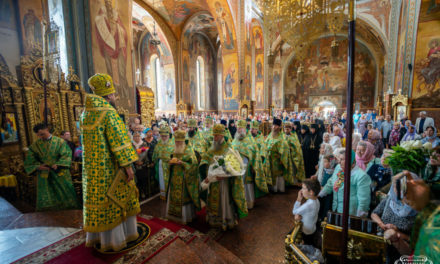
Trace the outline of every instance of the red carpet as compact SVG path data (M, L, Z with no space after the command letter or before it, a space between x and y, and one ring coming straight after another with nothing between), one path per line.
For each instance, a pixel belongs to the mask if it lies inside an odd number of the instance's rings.
M182 239L186 244L191 243L195 238L199 238L206 242L211 238L199 232L192 228L169 221L143 215L138 217L138 221L143 222L150 227L150 235L148 239L135 248L129 251L117 254L102 254L98 252L93 248L85 247L85 232L79 231L72 235L16 261L15 263L48 263L52 264L69 263L94 263L94 264L119 262L120 263L144 263L153 257L163 249L172 243L178 238Z

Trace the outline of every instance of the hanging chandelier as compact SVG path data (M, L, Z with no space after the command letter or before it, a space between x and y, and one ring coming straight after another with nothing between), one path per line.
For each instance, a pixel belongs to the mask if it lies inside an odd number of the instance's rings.
M153 32L150 40L150 44L154 46L157 46L161 44L161 40L160 42L158 35L156 31L156 22L153 17ZM155 9L156 8L155 3L155 1L153 1L153 9Z
M303 61L307 55L307 51L312 41L321 35L326 32L330 32L334 35L341 30L344 24L347 19L346 8L348 0L259 0L259 6L262 11L264 20L264 24L268 37L269 41L273 42L279 35L291 46L295 53L296 58L300 61ZM332 46L337 47L336 37Z
M153 31L150 41L150 44L154 46L157 46L161 44L161 40L160 42L158 35L156 31L156 23L154 20Z

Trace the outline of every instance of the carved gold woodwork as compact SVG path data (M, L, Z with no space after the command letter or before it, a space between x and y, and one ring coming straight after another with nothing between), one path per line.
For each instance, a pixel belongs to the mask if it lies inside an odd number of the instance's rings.
M410 109L409 100L408 96L403 95L400 93L392 97L392 105L394 120L396 121L400 121L401 117L402 114L406 115L409 118Z
M245 119L247 118L249 114L253 114L251 112L251 104L249 100L243 99L245 100L241 100L239 106L239 114L241 117L241 118Z
M188 110L188 105L186 104L181 100L180 100L177 105L176 107L177 111L177 114L178 116L183 115L184 117L190 114Z
M139 86L136 88L138 88L140 96L141 108L141 118L142 122L146 127L150 127L151 125L151 121L155 119L154 95L154 93L151 88L144 86Z

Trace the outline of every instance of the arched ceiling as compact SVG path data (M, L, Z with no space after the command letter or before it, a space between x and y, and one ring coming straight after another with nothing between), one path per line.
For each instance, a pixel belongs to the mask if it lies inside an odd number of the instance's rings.
M156 11L165 21L173 31L176 37L179 38L181 35L182 31L187 19L193 15L201 11L208 11L208 6L206 1L211 1L209 0L141 0L146 4Z
M182 39L191 35L195 33L204 33L205 36L208 37L212 44L215 45L217 41L216 42L218 35L218 31L216 23L214 19L209 12L199 12L190 17L184 27Z

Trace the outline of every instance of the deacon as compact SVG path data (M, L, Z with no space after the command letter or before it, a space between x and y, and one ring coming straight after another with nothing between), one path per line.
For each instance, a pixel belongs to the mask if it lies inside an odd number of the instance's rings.
M272 185L272 192L285 192L285 188L286 182L289 184L293 184L293 176L289 168L289 161L290 151L288 143L284 138L282 134L281 129L282 123L280 119L273 119L272 131L266 138L263 151L262 151L265 158L264 167L267 182L271 181Z
M206 150L206 142L202 134L198 132L197 125L197 121L194 119L189 119L187 123L188 123L188 126L187 139L190 145L191 145L195 152L198 160L200 160L201 156Z
M250 134L252 138L252 140L257 146L257 151L259 152L261 151L265 141L264 136L260 130L259 127L260 127L260 123L257 121L252 121L250 127Z
M152 160L155 165L156 179L159 183L160 191L160 198L166 201L166 191L165 184L168 180L168 163L174 150L174 138L170 139L170 128L166 123L161 125L159 130L160 138L157 144L154 149Z
M72 152L65 140L51 134L47 125L43 123L34 126L33 131L37 134L38 138L34 143L30 145L24 164L24 167L27 174L36 176L37 195L36 210L38 211L57 210L78 209L80 206L77 199L70 173L70 169L72 156Z
M248 212L245 198L243 180L241 177L237 177L217 178L218 181L210 183L208 177L207 177L209 166L214 163L214 156L224 156L227 154L230 147L229 143L225 139L225 127L219 123L213 126L213 141L212 146L203 156L199 168L201 177L205 184L209 184L207 198L206 197L207 218L210 225L214 227L220 227L224 230L235 227L238 223L238 219L247 216Z
M83 223L86 234L86 247L96 246L101 251L119 251L126 247L128 242L136 240L138 236L136 216L140 211L136 185L133 180L135 176L131 165L139 158L131 143L124 123L115 109L115 90L112 79L108 74L96 74L89 79L88 84L95 94L88 94L85 101L85 109L81 117L81 127L83 143L83 195L84 199L83 218Z
M288 142L290 150L290 159L293 170L291 170L294 174L294 183L297 184L305 179L305 173L304 162L301 145L298 138L296 133L292 133L292 129L293 125L291 122L284 122L284 139Z
M167 218L184 224L192 221L196 216L196 209L200 209L199 189L198 166L198 162L194 151L191 145L187 144L185 138L185 131L179 130L175 132L175 147L171 159L168 164L169 177L167 177L166 187L167 191L167 205L166 209L167 213Z
M232 143L232 147L239 152L245 164L246 168L246 172L243 177L244 187L247 204L248 209L252 209L255 202L255 198L259 197L268 192L268 188L264 176L262 168L261 158L258 150L256 144L253 143L251 138L247 136L247 132L246 128L247 124L245 120L239 120L237 123L237 130L234 141Z

